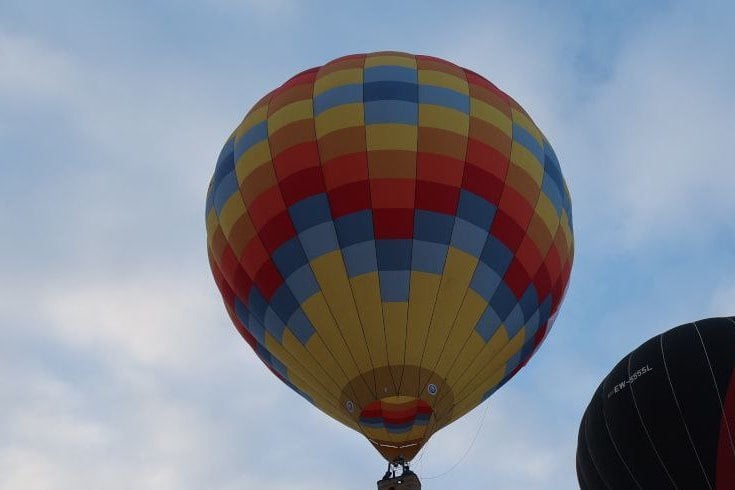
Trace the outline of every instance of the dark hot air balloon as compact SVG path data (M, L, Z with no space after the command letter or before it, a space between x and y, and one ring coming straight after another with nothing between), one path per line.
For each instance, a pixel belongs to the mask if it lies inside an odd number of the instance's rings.
M735 318L706 319L676 327L647 341L620 361L598 388L584 415L580 428L577 455L577 472L581 490L666 489L694 490L698 489L735 490Z

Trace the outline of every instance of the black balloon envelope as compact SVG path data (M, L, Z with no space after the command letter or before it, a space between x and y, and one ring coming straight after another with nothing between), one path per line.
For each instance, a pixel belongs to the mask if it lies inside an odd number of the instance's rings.
M582 490L676 489L689 490L705 489L720 490L735 490L735 317L702 320L676 327L647 341L621 360L600 384L585 412L579 430L577 454L577 475Z

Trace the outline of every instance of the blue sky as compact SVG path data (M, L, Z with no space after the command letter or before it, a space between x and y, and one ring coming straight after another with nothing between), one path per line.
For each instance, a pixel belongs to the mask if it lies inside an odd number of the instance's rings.
M440 1L364 2L241 0L119 2L6 0L0 7L0 305L0 487L33 489L238 489L265 486L278 490L371 488L384 469L382 460L367 442L314 409L269 374L231 326L210 275L205 255L204 194L222 142L259 96L297 72L344 54L389 49L437 55L483 74L520 101L556 148L572 196L577 251L570 287L553 331L529 365L484 405L433 438L415 464L427 488L562 490L576 486L574 458L578 421L599 381L625 353L660 331L697 318L735 314L735 210L732 141L735 130L735 9L730 2L465 2L462 9ZM459 461L479 429L476 442L454 471L435 479Z

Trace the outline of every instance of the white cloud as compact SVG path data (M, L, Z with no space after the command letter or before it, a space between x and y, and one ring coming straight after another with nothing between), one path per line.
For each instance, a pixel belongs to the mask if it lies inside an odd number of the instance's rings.
M0 97L11 97L15 98L23 96L27 99L40 97L49 98L67 95L70 86L76 83L76 63L67 55L61 51L52 49L32 38L15 36L0 32L0 71L3 75L0 79Z
M61 287L55 291L49 291L49 296L38 305L48 334L55 335L68 345L124 356L137 363L184 366L207 341L208 333L217 319L211 315L213 296L210 285L193 278L181 277L154 277L123 277L118 281L94 282L74 288Z
M727 282L723 282L722 286L714 291L710 306L708 313L711 316L735 316L735 284L732 283L732 276L730 275L727 280Z
M735 99L730 88L735 78L735 70L718 60L732 58L732 47L719 35L701 35L704 22L714 30L722 26L720 21L694 14L703 24L692 22L691 12L675 11L669 14L652 19L643 32L633 33L620 56L611 79L599 88L596 100L589 105L585 118L578 122L592 128L592 133L583 131L583 126L569 124L580 132L579 144L588 146L579 154L587 158L578 187L590 185L600 200L594 209L602 215L598 218L609 221L611 234L629 246L670 237L689 240L700 233L710 233L735 211L735 204L731 198L731 182L735 181L735 171L730 161L729 139L735 128L731 115L735 107ZM586 198L592 195L582 191Z

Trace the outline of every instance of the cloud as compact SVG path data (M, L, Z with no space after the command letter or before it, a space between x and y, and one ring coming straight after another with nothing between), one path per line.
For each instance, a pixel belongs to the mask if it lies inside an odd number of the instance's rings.
M0 32L0 70L4 74L0 81L0 99L23 97L25 103L42 96L47 104L49 99L69 95L68 89L75 83L75 75L76 67L74 61L62 51L51 49L34 39L29 37L13 36L6 33Z
M723 20L698 12L681 9L654 17L645 28L632 33L620 55L611 78L599 88L580 123L589 126L589 133L577 124L576 129L589 140L581 140L586 167L576 188L589 185L601 201L594 209L609 225L618 242L632 246L668 237L689 240L698 234L711 234L735 210L729 186L735 175L729 160L729 136L735 128L731 115L735 106L735 99L730 88L735 78L735 70L717 60L732 58L732 46L720 35L701 35L705 25L708 32L722 32Z

